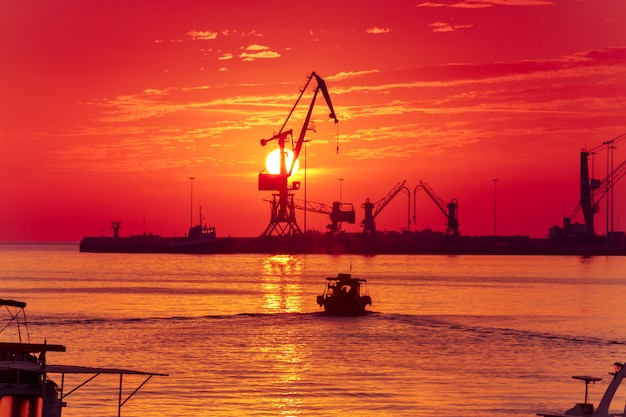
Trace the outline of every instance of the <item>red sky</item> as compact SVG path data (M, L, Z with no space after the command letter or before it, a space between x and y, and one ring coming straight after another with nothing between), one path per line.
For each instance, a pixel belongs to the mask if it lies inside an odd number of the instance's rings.
M626 133L626 3L622 0L507 0L281 1L94 1L5 1L0 6L0 241L77 240L86 235L110 234L109 221L122 220L123 234L152 233L183 236L190 223L190 176L193 181L194 212L201 205L206 222L216 227L218 236L255 236L261 234L269 222L268 192L256 189L266 154L277 145L260 146L259 141L278 131L312 70L325 79L339 122L335 127L321 98L312 112L316 130L307 132L307 199L329 205L340 198L355 205L357 224L343 226L346 231L359 231L366 197L376 203L403 179L411 191L422 179L444 200L458 199L461 235L489 235L493 233L494 178L497 182L497 234L540 237L574 210L579 198L579 152ZM377 217L378 230L400 230L407 227L407 197L400 193ZM417 195L417 222L409 228L445 230L445 217L421 190ZM626 183L624 179L614 187L614 227L622 231L626 222ZM311 95L308 90L287 127L299 133ZM595 177L606 177L606 148L600 148L595 158ZM328 221L323 214L307 214L307 227L323 231ZM596 220L596 233L605 233L606 207L602 202ZM614 166L626 159L626 140L613 150Z

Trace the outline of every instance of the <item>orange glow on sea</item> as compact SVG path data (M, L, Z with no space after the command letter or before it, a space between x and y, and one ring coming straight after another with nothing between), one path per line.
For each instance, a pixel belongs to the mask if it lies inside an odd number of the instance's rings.
M466 417L487 413L496 416L527 415L543 410L563 411L581 399L581 389L570 377L581 373L604 377L589 392L596 405L616 361L623 360L623 338L615 329L623 327L624 260L620 257L446 256L204 255L145 255L83 254L72 245L0 246L0 274L5 278L2 297L27 301L31 340L66 344L67 353L49 353L48 363L105 366L167 373L171 376L153 379L123 408L123 416L148 412L152 415L324 415L332 403L334 415L376 414L419 415L425 409ZM367 280L373 312L363 317L327 317L316 303L316 296L323 291L325 277L348 271ZM116 378L100 378L68 397L64 415L111 416L116 399ZM129 388L138 382L129 377L124 386ZM80 383L71 377L66 384Z

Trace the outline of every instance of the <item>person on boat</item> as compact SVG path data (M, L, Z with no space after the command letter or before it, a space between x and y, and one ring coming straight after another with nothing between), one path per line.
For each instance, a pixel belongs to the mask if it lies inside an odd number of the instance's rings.
M352 285L348 293L349 294L351 298L356 299L357 297L357 287L356 285Z
M621 371L624 365L622 363L618 362L614 362L614 368L615 372L609 372L610 375L613 375L613 378L615 378L617 374Z

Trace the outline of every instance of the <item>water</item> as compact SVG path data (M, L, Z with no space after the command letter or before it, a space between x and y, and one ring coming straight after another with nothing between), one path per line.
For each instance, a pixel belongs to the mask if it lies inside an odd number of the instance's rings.
M626 257L472 256L327 256L91 254L79 253L76 245L0 245L0 297L26 301L31 341L65 344L67 353L48 353L48 363L101 366L169 373L169 377L154 377L122 409L122 416L531 416L538 411L563 411L584 400L584 384L570 377L583 374L604 378L590 389L590 400L597 405L609 381L613 362L626 360ZM323 291L324 277L351 270L356 277L367 278L374 312L364 317L325 317L314 300ZM116 416L118 377L101 376L66 398L65 416ZM616 395L615 412L623 411L626 389ZM126 394L143 380L125 376ZM66 376L66 387L86 379ZM1 341L13 336L2 332Z

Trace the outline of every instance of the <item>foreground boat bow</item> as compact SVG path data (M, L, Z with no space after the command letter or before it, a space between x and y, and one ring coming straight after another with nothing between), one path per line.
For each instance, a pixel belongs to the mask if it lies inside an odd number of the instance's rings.
M589 404L588 395L588 387L590 383L594 383L602 380L602 378L583 376L573 376L572 378L585 381L585 399L584 403L578 403L572 408L562 413L537 413L538 416L549 417L585 416L598 417L611 417L616 415L609 413L609 409L619 387L626 376L626 368L622 364L616 362L616 372L612 374L613 378L609 384L596 410L591 402ZM625 412L619 415L626 415L626 405L621 409Z
M62 410L66 405L64 399L101 374L112 374L119 375L118 416L121 416L121 407L134 395L154 376L167 376L167 374L124 369L46 364L46 352L65 352L66 348L62 345L45 343L41 344L21 342L21 327L27 327L24 310L26 303L12 300L0 300L0 307L4 307L9 312L10 318L9 323L0 330L1 334L11 323L16 322L20 342L0 342L0 416L23 417L61 417ZM123 399L123 378L127 375L137 375L145 377L139 385L127 396ZM81 374L90 375L86 380L75 387L66 391L65 378L69 374ZM61 385L50 379L48 374L61 374Z

